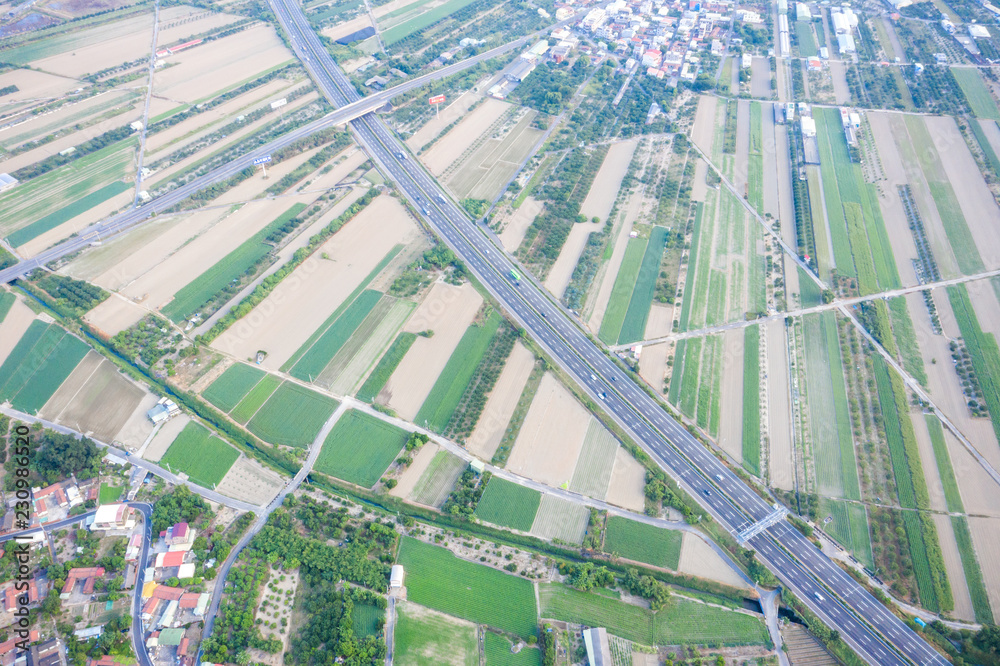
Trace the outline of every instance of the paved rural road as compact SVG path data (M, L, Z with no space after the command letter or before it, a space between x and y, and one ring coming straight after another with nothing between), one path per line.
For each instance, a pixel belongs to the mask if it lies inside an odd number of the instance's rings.
M136 564L136 579L133 596L132 621L132 628L131 637L134 651L137 656L140 666L153 666L153 662L146 651L143 639L143 628L141 616L142 602L142 593L144 582L144 571L146 567L152 538L152 504L137 502L129 502L128 504L142 513L144 518L143 529L143 542L141 551Z
M357 139L424 217L508 311L588 393L599 404L648 451L656 462L680 481L734 535L770 515L773 507L748 487L649 396L555 303L530 279L516 282L508 277L515 264L478 229L415 160L408 158L405 146L374 115L368 114L350 123ZM941 656L784 519L748 541L772 571L872 664L947 664ZM272 7L323 93L339 108L357 100L358 94L323 48L299 9L291 0L272 0Z

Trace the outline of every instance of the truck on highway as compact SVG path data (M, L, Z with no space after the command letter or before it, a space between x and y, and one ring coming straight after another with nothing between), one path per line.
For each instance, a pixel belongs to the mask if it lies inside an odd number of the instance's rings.
M511 269L509 272L509 276L516 282L520 281L521 277L519 273L516 269Z

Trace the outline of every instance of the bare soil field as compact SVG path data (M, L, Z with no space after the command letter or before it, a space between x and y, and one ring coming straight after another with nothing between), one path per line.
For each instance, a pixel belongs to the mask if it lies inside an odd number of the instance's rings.
M706 154L711 155L715 130L717 98L710 96L704 95L699 98L698 105L691 133L691 141Z
M0 365L4 362L35 318L34 312L17 297L0 325Z
M410 243L420 234L410 216L396 199L385 195L377 198L305 261L247 316L242 319L215 340L212 347L238 358L247 358L262 348L269 354L261 366L276 371L337 308L397 243ZM291 203L286 199L281 199L282 206L287 207ZM330 259L322 259L324 252Z
M473 198L491 201L497 198L517 172L522 162L528 158L544 132L531 126L536 113L532 110L522 111L514 114L510 122L517 121L513 127L509 124L485 141L461 163L452 166L448 187L459 199Z
M280 215L294 203L308 203L309 199L301 197L277 199L245 206L225 217L211 228L188 242L176 252L120 288L122 294L152 309L159 309L168 304L177 291L188 284Z
M936 526L946 570L953 594L954 606L953 613L957 618L971 622L975 622L975 613L965 576L960 554L955 537L950 517L946 515L935 514L932 517Z
M47 98L56 98L80 87L80 82L73 79L55 75L46 72L27 69L15 69L0 75L0 88L16 85L17 91L4 96L3 101L5 107L14 103ZM147 34L144 38L148 50L151 34Z
M60 241L109 216L126 207L134 201L135 192L133 187L80 214L51 230L18 247L18 252L25 257L31 257L43 251ZM130 182L132 174L128 175Z
M273 28L267 25L259 25L224 38L188 49L170 57L169 62L177 64L154 75L154 90L156 94L191 103L231 87L234 83L253 77L266 70L290 60L292 55L278 37Z
M979 252L988 270L1000 267L1000 248L996 242L996 221L1000 216L1000 210L965 142L953 118L949 116L925 116L924 121L934 142L943 167L949 178Z
M959 488L965 510L971 515L978 515L994 518L1000 518L1000 489L992 478L979 463L965 448L949 430L945 429L945 439L956 479L960 480Z
M662 391L666 375L667 359L673 348L668 344L644 345L639 360L639 375L657 391Z
M678 568L680 572L716 581L739 588L749 587L746 582L712 547L696 534L685 532L683 536L681 552Z
M57 421L59 416L72 401L79 391L83 388L102 362L103 358L100 354L93 350L88 352L85 356L39 411L38 416L46 420Z
M482 303L482 298L469 282L457 287L437 281L402 330L415 333L434 331L431 337L418 336L376 399L381 404L387 404L398 412L403 419L413 420L458 343L473 320Z
M695 174L692 183L692 187L691 200L697 202L704 202L706 198L708 188L706 178L708 170L707 162L699 157L695 162Z
M398 483L388 494L404 499L408 497L440 449L438 445L432 442L428 442L421 447L413 457L413 461L405 471L398 478Z
M111 90L77 102L68 103L54 111L34 116L0 131L0 145L7 149L11 149L42 137L48 134L87 120L94 116L125 105L130 106L139 102L140 95L132 91ZM9 113L11 109L4 109Z
M637 461L623 448L619 447L616 453L615 462L606 499L608 502L636 512L643 512L645 505L644 489L645 485L645 468Z
M582 505L547 494L543 494L530 533L541 538L549 540L558 539L564 542L578 544L582 543L584 537L590 514L588 509Z
M620 445L614 435L592 416L590 416L587 432L568 489L602 500L606 498L614 466L614 462Z
M131 326L144 317L149 311L124 297L118 294L114 294L85 315L84 320L102 333L110 337Z
M772 93L770 82L770 69L768 59L762 56L756 56L752 58L751 67L751 95L756 98L765 99L769 99Z
M774 487L791 491L794 487L793 440L792 418L788 384L789 380L787 350L787 341L784 322L779 321L765 323L767 340L766 357L762 360L768 369L766 382L767 398L768 437L770 448L768 455L768 468L770 484Z
M490 98L463 119L429 149L421 155L420 159L434 176L439 176L454 162L491 126L502 116L514 107L511 104Z
M1000 520L993 518L970 517L969 522L972 538L979 561L994 617L1000 617Z
M500 443L535 362L534 354L518 341L515 345L495 385L488 398L484 409L477 424L466 445L467 450L485 461L491 460Z
M1000 304L994 291L992 285L989 281L982 280L967 283L966 287L981 326L984 331L992 334L1000 340Z
M644 334L644 339L650 339L667 335L671 332L674 312L674 306L670 304L665 304L654 302L651 306Z
M597 216L602 222L606 222L618 193L620 185L627 171L638 142L633 139L614 144L609 148L608 152L580 209L581 214L590 219Z
M254 459L241 454L239 458L232 466L215 489L219 492L232 498L262 506L266 505L281 489L285 485L286 479L273 470L266 468Z
M544 204L528 195L522 203L510 216L499 236L504 248L507 252L514 252L520 245L528 229L535 218L544 209Z
M552 373L546 373L543 377L512 450L506 468L512 472L552 486L559 486L570 481L586 435L590 419L587 411Z
M981 128L989 143L995 152L1000 151L1000 128L996 121L981 119L980 124Z
M317 190L329 188L338 184L367 161L367 155L360 149L352 145L334 160L334 166L328 173L314 176L305 180L310 184L302 189L306 190ZM343 159L338 163L337 161L342 155Z
M110 442L127 422L148 392L133 383L120 373L115 365L106 359L100 358L93 371L79 387L70 386L60 399L61 402L72 391L68 404L56 414L54 407L45 406L50 410L52 420L70 426L103 442ZM63 391L62 386L49 402ZM88 358L97 352L88 352ZM65 383L74 378L72 374Z
M411 150L420 151L428 143L439 135L447 126L465 116L470 108L484 96L468 91L439 110L439 115L426 123L405 141Z
M544 282L544 286L557 298L561 298L571 279L576 266L592 233L598 233L603 227L605 223L579 222L573 225L557 259L553 264Z
M345 37L365 28L373 26L371 20L366 12L362 12L361 14L351 19L323 29L321 34L335 41L343 37Z
M335 394L344 395L352 393L375 363L396 337L399 330L409 317L416 306L413 302L405 299L388 300L386 296L369 314L348 341L338 352L315 381L317 385L323 386L329 383L329 390Z
M835 98L838 105L850 104L851 100L851 95L849 86L847 82L845 65L842 61L830 61L829 64Z
M152 432L154 426L145 414L157 403L158 397L152 393L147 393L119 431L114 437L113 441L117 446L127 448L132 451L138 450L144 443Z
M719 432L719 444L725 452L736 460L742 462L743 395L744 370L744 329L733 329L723 332L723 347L721 393L721 406L722 420Z
M170 419L161 426L145 450L142 455L143 458L152 462L158 462L166 452L169 447L184 428L192 419L186 415L182 414Z

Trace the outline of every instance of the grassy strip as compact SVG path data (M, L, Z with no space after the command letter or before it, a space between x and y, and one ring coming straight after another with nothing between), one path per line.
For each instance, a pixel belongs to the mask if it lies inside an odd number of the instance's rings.
M511 528L523 532L530 532L541 501L541 495L539 491L492 476L488 483L486 489L475 510L476 517L492 524Z
M931 441L949 512L964 513L964 508L960 493L944 438L943 428L937 417L931 414L926 414L925 417Z
M16 299L15 295L10 292L2 292L0 295L0 323L4 320Z
M694 417L698 393L698 380L704 342L704 338L694 338L686 346L682 382L680 389L678 408L686 415L690 417Z
M231 411L231 417L240 424L246 424L281 384L281 378L275 375L267 374Z
M681 531L664 529L613 515L607 522L603 551L615 556L677 570L680 556L682 536Z
M544 178L547 171L557 158L551 154L546 156L515 200L512 205L514 209L519 208L527 198L538 186Z
M629 343L643 339L662 260L667 231L664 227L656 226L652 229L640 266L638 274L618 338L618 343Z
M816 43L811 28L810 22L802 21L795 21L795 31L799 52L801 56L807 58L816 57L818 54Z
M761 442L760 437L760 330L759 326L752 326L745 329L744 347L743 394L742 462L744 468L756 477L760 475Z
M454 412L502 321L501 315L495 310L483 325L471 325L465 332L421 407L416 416L415 422L440 433L446 428Z
M383 297L381 292L373 290L364 290L324 332L292 368L290 374L298 379L311 382L317 379L339 350L350 338Z
M612 292L599 332L599 338L607 344L614 344L618 339L621 332L629 305L643 261L647 245L647 240L640 238L629 238L624 257L613 287ZM652 284L655 285L655 276Z
M415 340L416 334L408 332L403 332L398 335L359 390L356 397L365 402L372 402L382 389Z
M477 1L478 0L449 0L442 4L400 24L382 32L382 38L385 45L391 46L402 40L411 34L424 29L433 24L448 17L453 13Z
M695 281L695 270L700 242L701 224L704 211L704 202L697 202L695 206L696 211L692 231L690 246L681 313L679 323L679 330L683 332L687 330L689 324L693 290Z
M115 181L63 207L12 233L8 237L8 241L13 247L18 247L57 227L119 194L130 189L132 185L119 181Z
M328 318L324 322L281 367L280 370L287 372L300 360L328 329L362 293L376 276L385 268L404 246L396 245L389 252L358 285Z
M926 387L928 379L923 361L917 341L912 321L910 317L905 298L900 296L888 300L889 309L891 314L892 329L896 344L901 353L903 365L907 372L913 376L922 386Z
M860 500L861 496L852 434L850 412L849 412L844 378L846 374L843 365L835 315L831 313L824 313L822 319L825 329L825 339L829 362L834 407L836 418L840 456L842 488L846 499Z
M994 337L982 330L967 291L964 285L947 287L948 296L965 343L972 360L974 371L983 391L983 395L989 411L994 430L1000 438L1000 350Z
M982 129L981 122L975 119L970 119L969 124L972 131L986 159L987 163L993 171L995 175L1000 176L1000 160Z
M968 588L974 609L976 621L983 624L992 624L994 619L987 591L984 582L980 565L976 557L967 520L964 516L951 518L952 525L960 555Z
M162 309L162 313L176 323L180 323L201 309L218 294L243 276L250 273L263 262L266 256L274 250L274 246L266 241L271 234L279 230L306 208L305 204L296 203L274 220L185 286L176 292L172 301Z
M974 115L978 118L1000 121L1000 111L996 102L982 79L977 68L962 68L952 67L951 72L966 98Z

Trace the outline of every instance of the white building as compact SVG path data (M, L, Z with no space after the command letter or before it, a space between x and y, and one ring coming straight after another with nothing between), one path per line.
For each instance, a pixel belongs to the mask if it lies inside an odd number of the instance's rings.
M19 181L15 178L11 176L7 173L0 173L0 191L4 191L17 185Z
M968 27L968 31L970 35L973 39L989 38L990 34L986 27L982 25L974 24L970 24Z
M402 588L405 574L403 566L398 564L391 567L390 578L390 590Z
M741 56L741 69L749 69L752 65L752 55L748 53L743 53Z
M108 504L98 507L95 513L93 521L91 525L91 530L130 530L135 527L136 522L134 509L124 504Z
M816 129L815 120L811 117L805 116L800 119L802 134L806 137L816 137Z
M811 12L807 4L799 1L796 5L796 19L799 21L811 21L812 17Z

